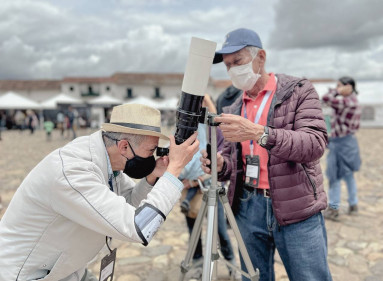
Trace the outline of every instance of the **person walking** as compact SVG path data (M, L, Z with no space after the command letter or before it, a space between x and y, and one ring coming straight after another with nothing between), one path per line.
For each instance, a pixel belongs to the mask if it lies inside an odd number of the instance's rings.
M345 180L348 192L348 214L353 215L357 214L358 208L357 185L353 174L360 169L361 161L358 142L355 134L360 127L361 109L358 100L355 80L350 77L342 77L337 81L336 89L332 89L322 97L322 102L333 109L331 119L331 136L328 147L329 151L327 159L327 168L326 173L329 183L329 206L325 213L325 218L330 220L339 221L339 211L341 199L341 181Z

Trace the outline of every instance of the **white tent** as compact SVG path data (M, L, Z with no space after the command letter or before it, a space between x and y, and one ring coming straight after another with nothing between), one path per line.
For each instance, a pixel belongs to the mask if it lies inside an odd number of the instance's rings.
M129 104L139 104L146 105L151 107L158 108L158 104L160 104L149 98L148 98L141 96L136 98L135 98L128 102L126 103Z
M176 110L178 105L178 102L179 98L175 97L171 97L173 98L166 99L159 103L156 108L162 110Z
M44 109L56 109L59 103L60 104L83 104L83 101L67 95L63 93L49 99L44 102L41 103L41 107Z
M34 101L17 94L13 92L9 92L0 97L0 109L40 109L41 105Z
M109 107L112 105L118 105L123 104L123 101L117 98L107 95L103 95L89 101L88 103L92 105L104 106Z

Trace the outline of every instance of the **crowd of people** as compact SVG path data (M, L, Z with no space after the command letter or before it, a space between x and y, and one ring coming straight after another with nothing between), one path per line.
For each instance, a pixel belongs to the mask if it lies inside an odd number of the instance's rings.
M290 280L332 280L327 257L327 239L325 219L340 221L340 181L345 180L348 191L349 215L356 215L358 211L357 185L354 176L362 164L355 132L359 129L361 112L357 97L356 82L350 77L341 77L334 88L320 100L310 80L266 71L267 53L257 32L242 28L227 33L221 50L216 51L213 63L223 63L233 84L220 96L215 105L207 95L204 101L210 112L223 113L214 119L218 124L217 180L228 185L227 196L252 263L260 272L260 280L274 280L274 254L277 249ZM206 125L200 124L197 132L182 144L176 145L174 137L161 134L161 115L159 111L143 105L123 105L114 107L109 123L103 124L101 129L89 136L77 138L74 124L75 114L72 107L56 115L57 127L63 135L65 130L72 130L74 141L53 152L34 168L18 189L0 223L0 280L31 280L52 276L50 280L69 280L73 276L80 276L82 281L95 280L86 267L88 262L113 238L147 245L172 209L179 201L190 234L195 223L196 208L191 205L201 203L201 186L209 186L210 161L206 148L210 133ZM222 206L217 206L221 216L218 220L220 249L225 259L235 265L235 253L228 236ZM38 117L32 112L17 111L13 119L18 128L33 127ZM153 155L158 145L159 138L170 139L169 155L155 159ZM319 161L328 148L326 175L329 181L329 195L325 193L324 178ZM322 109L323 104L331 108L331 126L327 128ZM200 238L192 261L197 265L202 258L202 243ZM52 120L47 120L44 125L49 139L54 126ZM239 253L241 269L247 273L244 257ZM241 276L229 270L229 274L239 280ZM201 279L201 270L194 278ZM250 280L242 275L243 281Z
M70 106L65 109L56 110L52 111L58 113L52 116L52 112L40 114L38 114L33 110L16 110L0 111L0 141L1 139L1 131L13 129L20 130L20 131L29 130L32 135L36 129L44 129L47 136L47 140L51 140L52 132L55 128L59 130L62 137L75 139L77 135L76 132L78 128L84 128L88 126L87 118L79 113L76 109Z

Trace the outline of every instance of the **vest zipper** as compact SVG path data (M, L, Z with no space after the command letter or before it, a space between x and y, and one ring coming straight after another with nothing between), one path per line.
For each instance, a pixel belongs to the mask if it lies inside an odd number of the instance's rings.
M303 165L305 164L301 164L304 170L304 171L310 182L314 192L314 197L316 201L317 199L317 194L315 182L312 180L307 171L305 166Z

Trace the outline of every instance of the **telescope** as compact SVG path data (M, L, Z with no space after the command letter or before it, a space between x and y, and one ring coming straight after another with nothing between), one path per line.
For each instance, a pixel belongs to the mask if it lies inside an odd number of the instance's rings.
M179 104L176 115L176 127L175 138L176 144L181 144L193 134L198 128L198 123L204 121L203 118L202 103L210 76L210 72L215 53L217 43L199 38L192 37L189 50L189 54L184 75L182 86L182 91Z
M193 134L198 128L198 123L204 123L204 121L206 110L202 108L202 103L210 76L210 72L216 49L216 42L210 41L195 37L192 37L189 50L189 54L183 79L181 96L180 99L179 106L176 113L176 124L175 141L177 145L181 144ZM156 156L162 156L167 155L166 148L157 148Z

